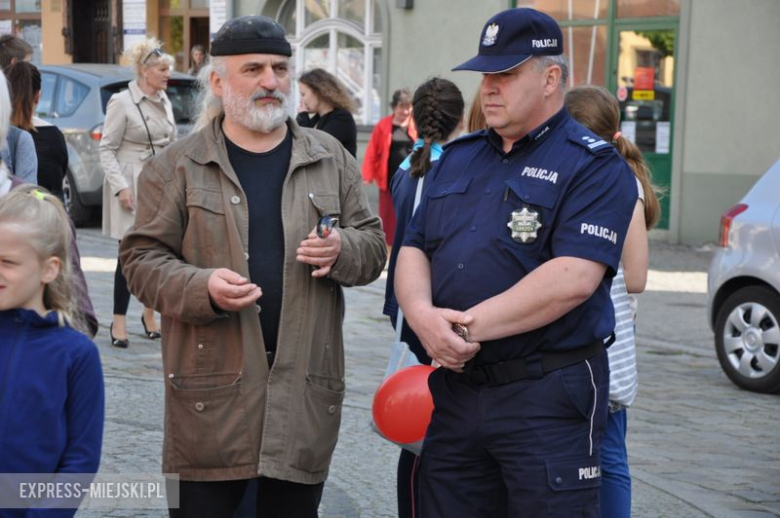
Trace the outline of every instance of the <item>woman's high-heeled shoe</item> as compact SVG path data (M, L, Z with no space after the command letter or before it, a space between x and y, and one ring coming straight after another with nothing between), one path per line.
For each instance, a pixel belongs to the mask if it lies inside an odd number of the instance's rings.
M157 330L150 331L147 327L147 326L144 318L142 314L141 319L145 334L148 339L153 340L161 338L161 333Z
M127 349L129 345L129 341L126 337L125 339L115 338L113 334L113 321L110 325L110 331L111 345L118 348Z

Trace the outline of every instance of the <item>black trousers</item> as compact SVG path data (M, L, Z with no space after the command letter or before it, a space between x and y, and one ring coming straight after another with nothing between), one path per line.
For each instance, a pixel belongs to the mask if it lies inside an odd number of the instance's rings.
M170 518L232 518L239 506L251 479L207 482L179 481L179 509L169 508ZM260 477L257 481L256 503L254 516L258 518L317 518L319 505L322 495L324 483L311 485ZM169 496L174 493L175 482L168 479L167 484Z

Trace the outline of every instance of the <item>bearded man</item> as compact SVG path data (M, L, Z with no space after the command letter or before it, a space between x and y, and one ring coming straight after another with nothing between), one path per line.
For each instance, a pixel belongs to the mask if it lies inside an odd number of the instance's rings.
M171 516L232 516L250 479L258 479L257 508L265 516L315 517L338 434L345 384L342 324L344 305L341 287L371 283L380 275L386 258L380 220L371 213L355 159L329 134L299 127L288 115L291 80L289 60L291 48L280 25L263 16L247 16L227 21L213 40L201 127L151 160L140 175L136 224L122 240L120 255L132 294L162 314L162 351L165 380L165 426L163 472L179 474L179 506L176 510L175 484L169 483ZM318 233L322 220L337 227Z

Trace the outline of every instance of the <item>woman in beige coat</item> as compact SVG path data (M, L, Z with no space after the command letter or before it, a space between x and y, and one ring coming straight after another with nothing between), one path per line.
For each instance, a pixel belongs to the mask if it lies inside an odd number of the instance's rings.
M125 53L125 57L136 70L137 78L129 83L128 89L112 96L107 105L103 134L100 144L100 160L105 173L103 192L103 233L120 241L134 222L136 202L135 197L138 177L145 161L175 140L177 129L170 102L165 92L174 58L162 52L160 42L152 37L132 45ZM114 281L114 314L110 330L112 346L128 348L126 315L130 297L126 282L118 261ZM154 312L151 308L144 308L142 323L146 337L153 340L160 337Z

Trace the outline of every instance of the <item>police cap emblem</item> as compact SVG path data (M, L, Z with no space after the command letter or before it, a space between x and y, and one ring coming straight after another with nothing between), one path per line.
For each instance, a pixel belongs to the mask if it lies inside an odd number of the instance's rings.
M523 206L522 210L519 209L512 212L510 220L507 225L511 232L511 236L514 241L520 243L530 243L536 240L538 229L542 227L539 217L539 213L533 210L529 210L527 206Z
M494 45L496 41L499 30L499 26L494 23L486 27L485 34L482 43L482 45L486 47Z

